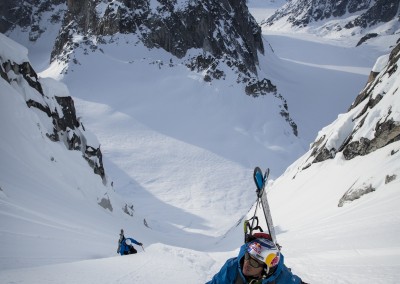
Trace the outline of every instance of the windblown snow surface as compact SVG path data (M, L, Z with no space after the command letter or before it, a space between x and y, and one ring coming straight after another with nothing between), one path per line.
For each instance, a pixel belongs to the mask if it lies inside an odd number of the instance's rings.
M64 76L57 75L62 66L38 67L42 77L52 77L63 82L43 78L41 82L51 86L56 93L73 95L78 113L92 140L101 144L108 181L106 187L77 151L66 151L64 144L51 142L43 133L43 120L25 106L26 91L0 80L0 241L0 283L203 283L211 279L228 258L236 256L243 241L242 218L253 215L255 196L252 175L254 166L271 167L273 176L267 190L276 232L287 266L307 283L398 283L400 278L400 186L399 141L367 155L346 162L339 153L335 158L300 171L304 161L309 155L305 146L324 133L339 134L347 109L366 83L370 70L384 68L383 59L375 66L376 59L389 52L390 41L353 48L345 41L283 30L262 32L274 51L263 65L288 101L290 114L299 126L300 138L293 137L287 124L268 123L268 119L277 117L275 113L265 113L266 105L277 104L273 98L250 98L223 82L208 85L195 73L190 73L191 83L181 77L188 73L184 66L175 66L173 70L156 65L159 59L168 61L168 55L159 50L152 53L144 49L133 58L127 58L122 51L117 55L105 46L103 56L82 56L79 65ZM122 227L126 235L144 243L138 254L122 257L116 254L118 235ZM28 50L1 35L0 55L21 62L28 60ZM355 185L373 185L375 191L341 207L337 205L343 194ZM248 2L258 21L262 19L262 9L267 14L278 7L278 1L253 1ZM114 202L113 212L98 206L98 199L106 194ZM398 71L385 88L393 92L400 86ZM132 217L121 211L124 201L134 204L134 213ZM400 112L398 96L391 102L394 115ZM395 175L396 179L386 184L385 177ZM285 140L282 130L288 133Z

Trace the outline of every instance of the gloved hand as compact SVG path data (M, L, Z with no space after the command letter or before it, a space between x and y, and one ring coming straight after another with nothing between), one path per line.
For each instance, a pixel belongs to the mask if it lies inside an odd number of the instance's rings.
M143 246L143 244L141 243L138 244L141 246Z

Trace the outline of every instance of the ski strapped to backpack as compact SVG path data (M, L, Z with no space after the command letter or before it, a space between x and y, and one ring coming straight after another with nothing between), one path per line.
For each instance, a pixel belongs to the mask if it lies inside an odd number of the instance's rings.
M268 232L270 236L272 241L280 248L280 246L277 242L276 236L272 220L271 214L265 189L270 172L269 167L263 175L261 168L257 167L254 170L253 176L257 189L256 188L257 200L255 210L253 217L249 219L244 221L245 243L251 240L253 233L253 231L258 230L261 232L263 232L262 228L259 225L259 221L257 215L257 210L261 202L261 204L263 209L264 215L268 229Z

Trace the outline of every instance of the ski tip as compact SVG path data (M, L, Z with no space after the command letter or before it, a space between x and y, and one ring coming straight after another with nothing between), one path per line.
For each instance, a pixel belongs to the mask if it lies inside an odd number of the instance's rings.
M257 166L254 170L253 175L254 181L256 185L257 189L258 193L259 192L263 189L264 185L264 180L262 172L260 168L258 167Z

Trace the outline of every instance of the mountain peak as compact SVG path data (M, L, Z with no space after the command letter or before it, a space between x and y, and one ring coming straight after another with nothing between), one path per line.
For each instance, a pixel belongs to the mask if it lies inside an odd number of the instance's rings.
M256 74L256 67L258 63L258 52L263 53L264 49L261 37L261 30L247 9L245 1L224 1L216 2L207 0L199 1L151 1L147 0L135 1L94 1L90 0L68 2L68 8L63 20L63 25L52 52L52 59L65 57L68 50L78 47L74 41L75 36L83 36L89 46L91 40L101 41L104 36L116 36L120 34L136 34L141 41L149 48L162 48L178 58L183 58L190 49L199 49L203 53L209 54L219 59L226 55L234 61L241 62L252 72Z
M295 0L289 2L276 11L272 16L262 21L261 25L267 28L280 28L283 26L289 26L295 29L314 29L318 34L327 35L339 34L350 37L357 36L361 38L358 44L359 45L371 38L379 36L391 35L395 34L400 20L399 15L399 1L395 0L379 0L375 1L365 0L345 0L341 1L329 0L328 1L322 0L313 1L301 0Z

